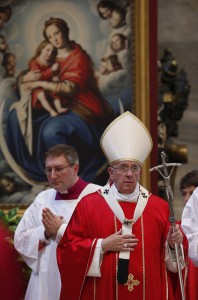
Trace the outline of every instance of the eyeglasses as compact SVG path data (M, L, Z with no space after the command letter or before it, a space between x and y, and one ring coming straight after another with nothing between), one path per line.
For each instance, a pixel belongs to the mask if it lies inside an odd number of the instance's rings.
M56 174L60 174L63 173L64 169L70 166L72 166L75 164L70 164L66 166L59 166L51 168L46 168L44 171L45 174L47 175L51 175L51 174L53 170Z
M120 173L125 174L129 172L129 170L135 175L139 173L140 171L140 167L138 165L129 167L124 165L122 165L120 166L116 168L117 167L111 167L114 169L118 170Z

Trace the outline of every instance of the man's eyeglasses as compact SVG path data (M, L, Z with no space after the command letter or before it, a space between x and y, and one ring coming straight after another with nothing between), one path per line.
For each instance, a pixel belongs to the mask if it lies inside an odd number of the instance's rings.
M70 166L72 166L75 164L70 164L66 166L59 166L51 168L46 168L44 171L45 174L47 175L51 175L51 174L53 170L56 174L60 174L63 173L64 169L65 169Z
M117 167L112 167L112 168L117 170L121 173L123 174L127 174L129 171L130 170L134 175L139 174L140 170L140 168L137 164L137 166L133 166L129 167L124 165L122 165L120 166L116 168Z

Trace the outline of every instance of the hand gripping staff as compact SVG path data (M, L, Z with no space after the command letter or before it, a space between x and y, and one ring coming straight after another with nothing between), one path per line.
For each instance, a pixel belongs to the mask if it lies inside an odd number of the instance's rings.
M169 214L169 219L172 225L173 230L173 232L175 228L175 224L176 218L174 213L173 204L173 193L170 184L170 177L172 173L175 166L181 166L181 164L179 163L166 163L166 157L165 152L161 152L161 154L162 164L152 168L149 171L151 172L155 170L156 170L160 173L164 180L167 199L169 206L170 216ZM185 297L184 288L182 275L181 268L179 261L178 246L178 244L175 244L176 258L177 268L179 276L180 288L181 290L182 300L185 300ZM168 172L168 167L172 167L170 174Z

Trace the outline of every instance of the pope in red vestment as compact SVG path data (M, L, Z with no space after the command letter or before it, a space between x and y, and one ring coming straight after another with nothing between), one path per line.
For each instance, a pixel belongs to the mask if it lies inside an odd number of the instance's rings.
M121 224L117 219L103 198L97 191L96 193L86 196L78 205L65 234L58 247L57 254L62 283L61 300L68 299L72 300L83 299L107 299L111 300L116 299L138 299L155 300L166 299L166 274L164 256L165 243L168 229L170 225L168 221L169 212L167 203L158 197L151 195L149 198L148 203L142 215L133 227L133 232L139 240L137 247L130 253L129 276L127 284L121 285L117 283L116 277L116 273L118 261L118 252L109 252L104 254L101 266L101 277L88 277L87 275L95 248L97 239L106 237L116 232L121 228ZM127 218L131 219L137 203L119 202Z
M110 164L108 171L110 178L110 183L96 192L84 197L78 205L57 248L57 258L62 284L60 300L86 300L90 299L101 300L132 300L168 300L168 289L166 268L174 272L175 257L171 257L172 253L170 247L175 248L175 243L182 244L183 236L177 223L174 231L170 228L169 217L169 207L166 201L150 193L139 184L142 163L146 158L152 147L151 137L143 124L133 114L126 112L113 121L107 128L101 138L101 146Z

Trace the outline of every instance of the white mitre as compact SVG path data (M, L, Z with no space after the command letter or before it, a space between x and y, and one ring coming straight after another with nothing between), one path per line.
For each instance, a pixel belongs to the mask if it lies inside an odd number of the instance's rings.
M121 115L111 122L104 132L101 138L100 143L102 149L110 165L112 165L121 161L131 161L135 162L141 166L148 156L152 149L153 145L152 139L150 133L142 122L134 115L128 111Z

